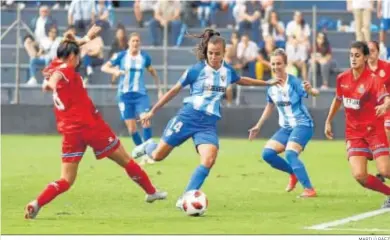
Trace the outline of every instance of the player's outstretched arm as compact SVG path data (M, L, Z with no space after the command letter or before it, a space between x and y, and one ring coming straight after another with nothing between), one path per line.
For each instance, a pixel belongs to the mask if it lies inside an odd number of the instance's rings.
M124 75L125 73L124 71L114 67L110 61L108 61L101 67L101 71L115 76L116 78L120 76L120 75Z
M318 89L312 87L310 83L308 81L304 81L303 84L305 91L309 94L313 96L318 96L320 93Z
M272 79L268 81L261 80L255 79L248 77L242 77L236 82L238 85L247 86L270 86L275 85L281 83L282 80L280 79Z
M275 106L273 103L267 103L267 104L260 118L256 124L255 126L248 130L249 132L249 140L252 141L258 134L262 126L266 120L270 117Z
M341 100L334 98L331 105L325 124L325 134L328 139L333 139L333 135L332 128L331 124L337 112L340 109L341 105Z
M376 114L377 116L381 116L385 114L388 110L389 112L390 106L390 98L389 96L385 96L387 97L384 97L384 101L383 104L376 106Z
M56 88L58 81L61 80L63 76L59 72L55 72L50 76L49 80L44 80L42 87L43 91L50 91L50 90L54 91Z

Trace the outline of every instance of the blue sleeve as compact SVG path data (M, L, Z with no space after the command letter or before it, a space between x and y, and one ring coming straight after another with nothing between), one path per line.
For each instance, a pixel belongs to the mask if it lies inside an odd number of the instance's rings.
M274 104L273 100L272 99L269 94L269 88L267 88L266 95L266 101L267 103L271 103Z
M147 53L143 53L143 55L145 59L145 66L143 67L148 68L151 66L151 58Z
M233 84L240 80L241 78L238 74L236 70L232 68L231 69L231 84Z
M294 88L300 97L303 97L308 98L308 94L305 90L301 81L298 79L294 77L293 80Z
M180 78L179 81L182 87L184 87L195 82L198 76L199 71L194 67L191 67L187 69Z
M114 66L119 66L121 61L124 56L126 51L121 51L123 52L116 53L115 52L110 60L110 63Z

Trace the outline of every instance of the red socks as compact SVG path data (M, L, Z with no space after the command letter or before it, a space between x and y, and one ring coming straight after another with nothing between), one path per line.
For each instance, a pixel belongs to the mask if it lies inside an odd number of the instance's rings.
M38 197L37 200L39 207L41 207L45 205L51 201L57 196L62 193L66 191L70 188L70 184L64 179L61 179L54 182L50 183Z
M381 182L378 178L372 175L368 175L366 182L364 185L364 187L365 187L372 190L382 193L385 195L390 196L390 187Z
M144 170L133 160L129 160L131 161L126 165L125 169L130 178L135 182L148 194L154 194L156 191L155 187L152 184L148 176Z

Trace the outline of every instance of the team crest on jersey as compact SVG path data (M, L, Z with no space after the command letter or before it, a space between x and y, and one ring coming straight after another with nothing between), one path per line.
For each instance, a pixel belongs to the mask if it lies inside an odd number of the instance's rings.
M362 84L361 84L358 89L358 92L361 94L363 94L365 91L364 85Z
M226 76L224 75L222 75L221 78L222 81L225 81L226 80Z
M384 69L380 70L379 75L381 78L384 78L386 74L384 70L382 70Z

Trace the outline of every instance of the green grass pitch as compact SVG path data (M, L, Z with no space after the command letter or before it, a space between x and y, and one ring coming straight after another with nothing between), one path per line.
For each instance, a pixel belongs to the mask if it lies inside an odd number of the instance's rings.
M384 200L382 195L362 188L352 179L345 153L345 144L341 141L312 141L301 157L304 161L312 181L317 190L319 197L314 199L299 199L295 197L302 192L301 186L291 193L284 192L288 180L288 176L271 168L260 159L260 153L265 141L261 140L252 142L242 139L221 139L218 159L202 189L207 194L209 201L209 208L204 217L189 217L175 208L175 202L184 189L194 168L200 163L191 141L174 150L172 154L162 162L144 167L157 187L169 191L169 200L148 204L144 202L144 194L127 176L123 170L109 160L96 161L89 149L80 165L78 177L74 186L67 192L42 209L36 220L23 220L23 208L30 200L34 199L48 183L59 178L61 140L60 136L24 136L2 135L1 172L2 234L369 234L373 233L382 234L390 232L358 232L350 230L330 231L304 230L304 227L331 221L378 209ZM389 229L390 214L386 214L344 225L339 228ZM129 137L121 137L122 142L129 151L134 147ZM370 171L376 174L374 163L370 163Z

